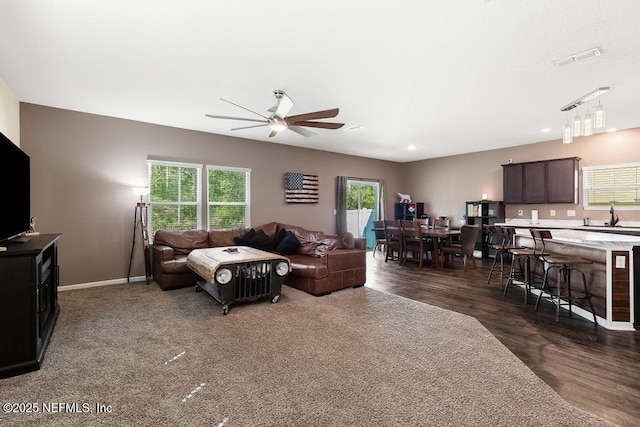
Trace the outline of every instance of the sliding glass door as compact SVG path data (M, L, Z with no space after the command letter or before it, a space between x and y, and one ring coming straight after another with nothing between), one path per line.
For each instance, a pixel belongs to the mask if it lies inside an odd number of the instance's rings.
M367 247L372 249L375 245L375 236L372 230L372 221L379 219L380 193L380 187L379 183L374 181L354 180L347 180L347 231L351 232L355 237L365 237L367 240Z

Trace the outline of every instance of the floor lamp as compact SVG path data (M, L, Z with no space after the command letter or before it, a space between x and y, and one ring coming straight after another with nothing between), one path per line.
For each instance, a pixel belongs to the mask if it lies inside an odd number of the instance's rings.
M142 242L145 266L146 283L150 285L151 279L151 274L148 231L147 228L146 223L148 211L148 205L143 201L143 197L149 194L149 188L143 187L134 187L133 189L134 193L140 197L140 201L137 202L134 214L134 225L132 243L127 280L127 282L130 282L131 272L135 246L136 246L136 238L139 232Z

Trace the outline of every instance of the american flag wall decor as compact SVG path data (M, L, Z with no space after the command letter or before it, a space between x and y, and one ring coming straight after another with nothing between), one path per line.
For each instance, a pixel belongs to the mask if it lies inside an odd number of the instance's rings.
M299 173L286 172L284 176L285 192L285 203L318 203L318 176Z

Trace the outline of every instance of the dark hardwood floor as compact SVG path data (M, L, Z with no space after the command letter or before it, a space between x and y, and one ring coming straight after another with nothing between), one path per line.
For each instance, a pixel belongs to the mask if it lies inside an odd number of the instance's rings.
M456 259L452 266L441 270L426 266L421 270L415 265L399 266L397 262L384 262L384 254L377 253L375 259L369 251L367 257L367 287L401 296L468 315L477 319L534 372L567 401L577 407L623 426L640 426L640 332L612 331L599 327L577 315L569 316L567 310L562 310L560 322L556 324L554 307L544 300L536 313L532 300L524 305L524 289L510 286L508 295L503 297L497 277L487 286L486 281L491 264L489 260L478 261L478 269L464 272L461 260Z

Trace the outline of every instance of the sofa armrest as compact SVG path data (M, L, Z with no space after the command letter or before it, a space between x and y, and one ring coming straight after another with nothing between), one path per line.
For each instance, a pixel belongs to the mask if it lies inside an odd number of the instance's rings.
M354 248L357 249L362 250L366 250L366 238L355 238L354 241Z
M326 252L326 263L330 273L337 271L349 270L366 267L366 251L359 249L337 249L335 250Z
M152 252L153 260L154 264L159 263L166 261L170 261L175 259L175 254L173 248L169 246L159 245L152 245Z

